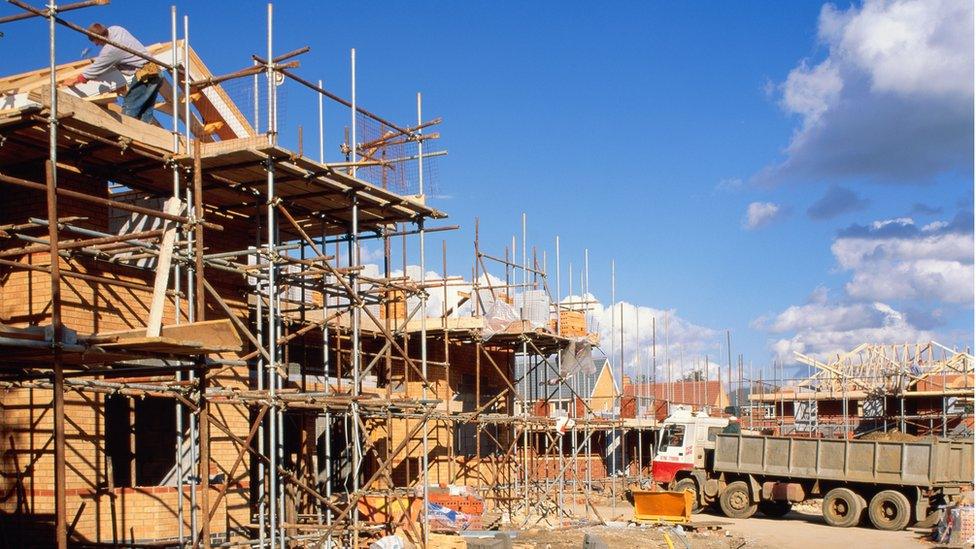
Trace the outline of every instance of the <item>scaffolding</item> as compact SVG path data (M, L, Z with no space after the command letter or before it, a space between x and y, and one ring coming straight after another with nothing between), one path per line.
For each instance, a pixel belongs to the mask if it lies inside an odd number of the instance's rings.
M267 7L267 51L241 70L215 77L190 47L189 20L171 9L171 41L146 47L148 54L113 45L161 66L166 74L157 111L170 116L169 130L122 117L112 111L122 81L95 84L91 91L59 88L59 80L81 73L88 62L55 64L57 28L92 35L63 17L66 12L105 4L99 0L42 8L11 0L23 13L0 18L0 24L38 17L49 25L50 67L1 80L5 102L0 114L0 183L17 190L12 202L43 192L47 200L34 216L10 212L0 261L8 291L21 283L32 292L23 312L2 326L4 410L13 419L16 395L27 395L34 411L37 395L52 395L53 498L49 508L33 499L41 479L15 463L16 515L38 526L37 510L51 510L55 545L66 548L69 538L122 545L161 540L183 545L353 546L401 530L426 547L430 542L432 473L446 463L448 484L464 481L512 523L583 516L603 520L591 496L607 479L594 478L595 438L621 429L621 420L596 416L588 406L586 380L562 371L559 353L579 337L563 336L563 305L556 300L554 326L532 326L523 316L499 329L488 324L491 303L504 303L531 290L551 294L544 259L529 261L523 216L522 259L491 257L475 242L475 265L468 295L448 305L449 288L465 283L447 274L445 242L442 278L427 279L427 236L457 227L427 225L446 215L426 205L425 170L442 151L424 150L439 119L424 121L419 93L416 124L398 125L357 105L354 49L349 100L293 72L307 47L275 55L272 5ZM163 476L173 491L140 490L137 451L110 456L108 408L121 406L138 432L139 402L162 398L173 404L172 469ZM316 93L319 107L318 161L296 152L279 145L278 88L284 80ZM85 431L66 417L65 394L75 395L105 428L94 442L93 479L68 467L66 424L74 437ZM170 498L175 516L170 530L140 525L140 534L120 532L114 514L121 494ZM351 114L340 162L325 162L322 99L338 102ZM473 350L473 402L454 408L451 371L464 375L450 354ZM571 426L557 431L557 418L532 412L535 405L546 407L558 389L572 395ZM226 85L252 79L253 117L230 99ZM367 272L361 249L365 241L383 243L383 272ZM86 511L69 479L78 474L95 506L94 526L86 531ZM419 277L407 276L407 237L417 237ZM457 445L474 428L474 455L456 456ZM492 285L486 262L504 265L506 283ZM393 272L393 242L402 239L403 271ZM102 532L101 501L110 501L113 523ZM442 293L442 309L432 316L428 301L434 292ZM70 281L84 283L80 305L62 296L80 292ZM26 429L32 449L37 423ZM93 305L111 301L111 314ZM417 195L396 194L405 191L415 182ZM614 497L624 483L611 481ZM4 541L18 534L5 527Z
M578 360L600 344L586 318L591 307L588 249L579 276L564 287L558 237L554 288L545 256L530 248L524 213L521 238L496 255L483 250L475 220L471 280L448 275L446 242L441 243L441 276L430 276L428 238L456 226L430 224L447 216L429 205L431 160L447 153L430 149L440 118L424 120L420 93L416 97L416 122L397 125L357 103L355 49L350 54L351 79L348 99L294 72L308 47L275 54L273 6L267 5L266 51L232 74L213 75L190 46L189 18L171 10L170 41L129 52L157 63L167 74L156 110L171 119L168 129L120 116L113 108L123 82L110 80L68 91L57 81L83 72L87 61L55 64L57 28L90 35L62 15L106 3L96 0L38 8L11 0L23 13L0 18L2 24L36 17L49 25L49 67L0 79L0 181L9 192L0 248L4 319L0 327L0 401L7 444L5 519L21 517L24 524L0 524L0 543L13 543L19 535L50 535L61 548L71 540L119 545L155 543L184 546L353 547L398 532L425 546L436 545L432 512L443 499L472 497L501 522L522 528L543 521L604 521L603 505L615 506L629 484L646 484L659 412L672 402L721 409L721 366L711 400L707 357L703 377L691 379L692 401L672 379L668 319L664 318L666 384L658 381L657 318L651 318L651 360L639 359L632 395L625 391L622 307L612 284L611 318L620 323L620 347L611 339L606 368L620 376L608 410L594 408L596 380ZM279 87L288 83L313 94L318 106L318 160L305 155L301 129L296 152L281 145ZM325 161L324 101L329 100L350 115L339 161ZM961 367L971 378L972 356L920 371L898 370L916 388ZM139 463L140 443L168 454L162 463ZM382 246L381 266L372 269L362 257L367 243ZM247 87L251 105L234 103L232 82ZM158 513L127 523L128 505ZM156 440L147 424L172 431L174 440ZM418 274L410 275L408 246L416 251ZM54 444L34 440L49 425ZM35 531L50 514L52 531ZM733 387L731 347L726 382Z
M834 354L822 360L800 353L795 353L797 361L814 369L810 376L798 378L787 378L782 367L773 367L773 379L748 379L750 408L749 419L756 427L776 428L782 432L805 433L814 436L863 436L876 432L896 431L908 434L966 437L973 434L973 356L968 352L950 348L934 341L924 343L900 344L863 343L846 352Z

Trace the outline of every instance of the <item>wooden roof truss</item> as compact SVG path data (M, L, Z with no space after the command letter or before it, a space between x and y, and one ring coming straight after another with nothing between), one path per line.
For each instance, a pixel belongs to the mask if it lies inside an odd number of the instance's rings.
M798 383L798 387L803 387L832 392L853 391L863 391L873 394L899 394L913 389L920 381L938 375L967 375L973 373L973 355L948 348L934 341L926 343L908 344L874 344L864 343L845 353L840 353L824 362L798 352L794 353L799 362L818 368L817 372L809 378Z

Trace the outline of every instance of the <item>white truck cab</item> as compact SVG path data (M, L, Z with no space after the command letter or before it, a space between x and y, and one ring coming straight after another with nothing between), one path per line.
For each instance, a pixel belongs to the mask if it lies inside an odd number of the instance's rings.
M652 476L654 481L667 485L673 482L680 471L688 471L705 466L705 449L714 448L716 434L720 433L730 423L727 418L711 417L705 412L693 413L688 407L680 406L675 408L669 417L665 419L659 433L659 443L655 456L652 461Z

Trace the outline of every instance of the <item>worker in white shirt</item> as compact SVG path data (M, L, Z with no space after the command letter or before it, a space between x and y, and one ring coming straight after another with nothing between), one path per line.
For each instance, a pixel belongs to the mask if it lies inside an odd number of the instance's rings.
M132 50L148 55L148 50L134 36L121 26L106 27L99 23L94 23L88 29L90 40L96 45L102 47L98 55L80 76L62 82L68 86L84 83L112 70L118 70L126 79L128 84L123 103L123 113L146 122L152 122L154 105L163 81L160 68L157 64L119 48L99 38L103 38Z

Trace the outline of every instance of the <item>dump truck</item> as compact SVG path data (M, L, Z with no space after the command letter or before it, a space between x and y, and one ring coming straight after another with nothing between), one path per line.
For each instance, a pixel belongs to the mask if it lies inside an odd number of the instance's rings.
M922 527L933 525L941 516L940 505L956 500L973 482L973 441L930 438L908 441L807 438L768 436L755 433L723 434L727 420L685 410L678 410L665 420L659 434L657 451L652 462L652 475L655 482L671 491L692 491L695 512L708 505L715 505L729 518L748 518L759 512L770 517L781 517L788 513L794 503L820 498L825 521L832 526L849 527L860 524L865 516L875 528L886 530L901 530L912 524Z

